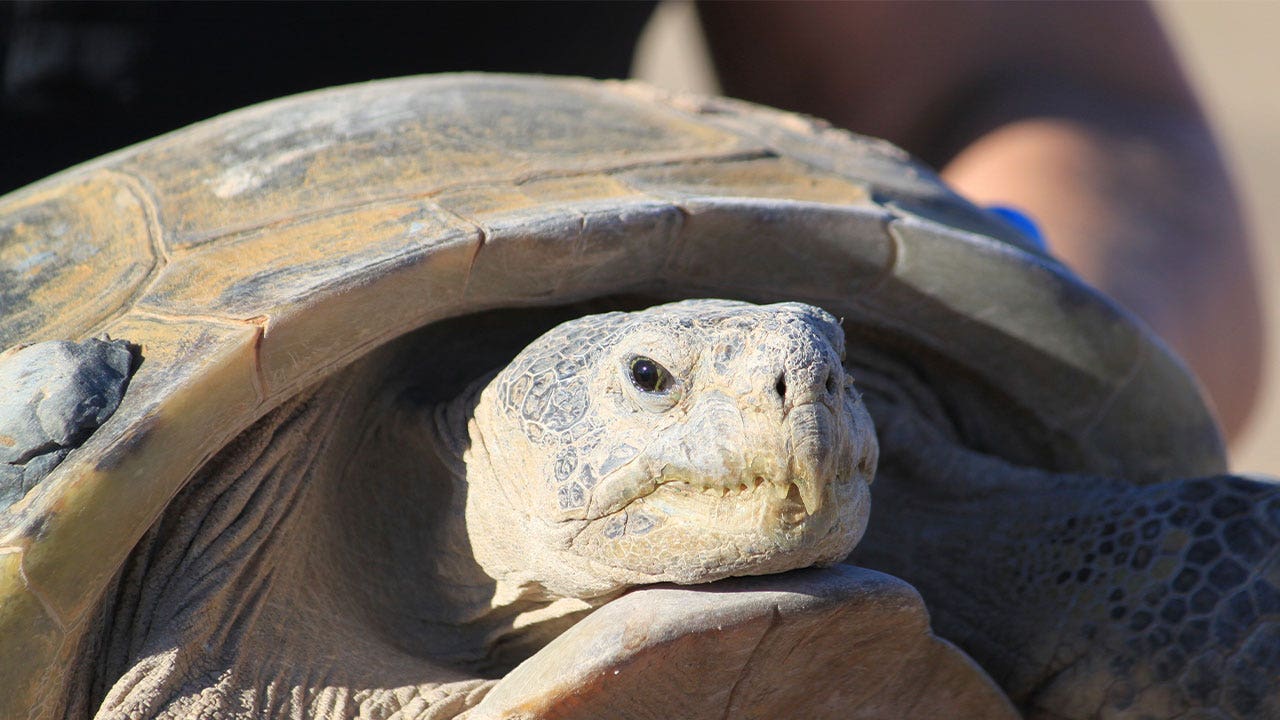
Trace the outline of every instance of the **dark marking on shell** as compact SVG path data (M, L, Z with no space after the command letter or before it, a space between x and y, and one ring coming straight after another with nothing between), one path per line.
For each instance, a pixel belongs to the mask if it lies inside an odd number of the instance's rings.
M159 417L154 414L148 414L138 420L120 440L106 451L95 466L95 470L99 472L107 472L119 467L122 462L130 456L138 452L151 438L155 429L161 422Z
M52 512L44 512L39 515L25 527L25 535L34 542L40 542L44 540L52 521Z

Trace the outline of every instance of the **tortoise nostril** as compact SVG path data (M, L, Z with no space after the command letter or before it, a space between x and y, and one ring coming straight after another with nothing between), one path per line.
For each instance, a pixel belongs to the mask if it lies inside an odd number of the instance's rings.
M785 379L785 374L780 374L778 377L774 387L777 394L781 399L785 400L786 398L787 387Z

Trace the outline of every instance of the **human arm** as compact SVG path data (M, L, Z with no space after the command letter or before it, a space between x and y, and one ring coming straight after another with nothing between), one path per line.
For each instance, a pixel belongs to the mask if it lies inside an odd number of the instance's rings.
M1253 404L1260 376L1262 331L1248 242L1233 192L1207 124L1152 13L1146 5L1114 3L743 3L708 3L699 7L726 93L824 117L853 130L887 138L942 169L944 178L975 202L1009 204L1028 212L1042 227L1054 253L1087 280L1139 315L1186 360L1205 385L1230 436L1238 434Z

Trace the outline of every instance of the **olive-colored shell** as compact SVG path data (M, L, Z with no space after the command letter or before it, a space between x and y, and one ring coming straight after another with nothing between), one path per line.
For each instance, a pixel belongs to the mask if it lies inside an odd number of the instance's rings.
M0 514L0 683L0 717L41 716L54 704L101 595L136 542L197 467L280 401L377 346L424 324L488 308L554 304L615 293L804 300L947 361L958 379L1000 398L999 407L1050 439L1060 467L1146 480L1221 471L1225 461L1213 421L1187 373L1149 333L1002 222L965 203L897 149L804 118L731 101L673 96L633 83L455 74L378 82L297 96L231 113L95 160L0 199L0 347L106 334L140 345L142 362L116 414L17 504Z

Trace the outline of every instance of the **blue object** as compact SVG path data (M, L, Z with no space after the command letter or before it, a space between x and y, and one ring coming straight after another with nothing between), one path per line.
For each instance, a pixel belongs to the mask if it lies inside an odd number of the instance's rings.
M1048 254L1048 247L1044 235L1035 221L1025 213L1010 206L998 205L986 206L986 211L996 216L1015 228L1037 247Z

